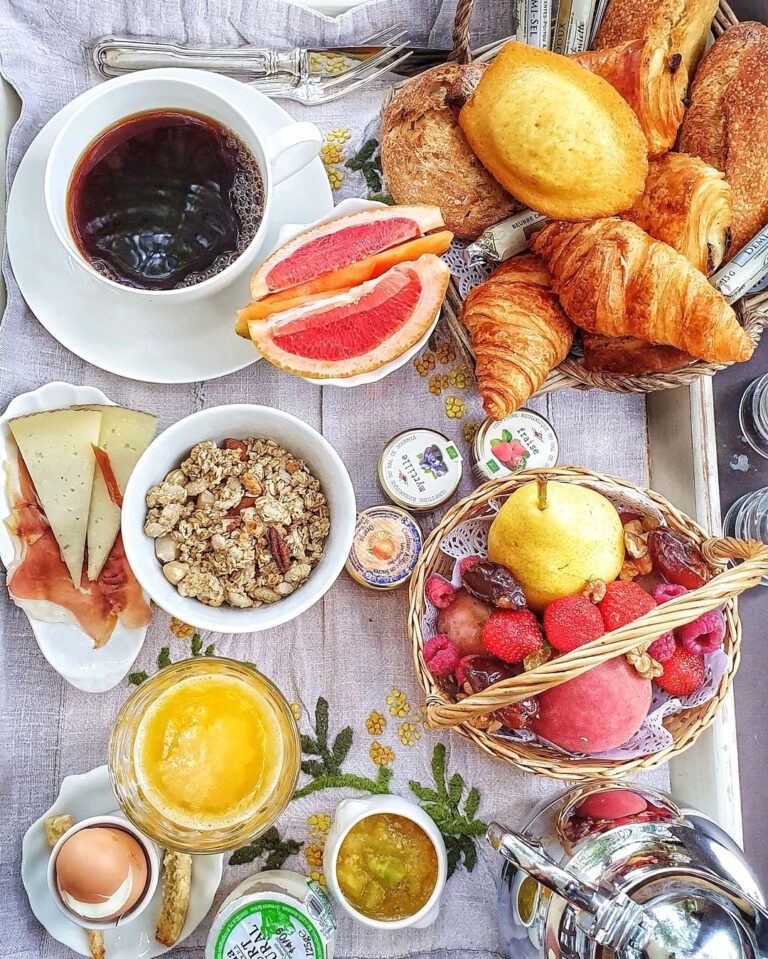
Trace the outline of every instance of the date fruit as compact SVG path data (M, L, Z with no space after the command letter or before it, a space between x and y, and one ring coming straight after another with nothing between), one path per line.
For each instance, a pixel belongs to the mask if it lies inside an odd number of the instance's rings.
M705 584L712 577L699 549L689 540L680 534L666 527L658 527L648 533L648 545L650 554L655 567L668 582L685 587L690 590L696 589Z
M462 656L483 652L482 631L485 623L492 611L488 605L478 600L463 589L458 589L447 606L438 611L437 628L438 633L446 635L458 648Z
M472 692L479 692L502 680L514 677L522 672L522 665L505 663L493 657L476 655L466 657L460 661L459 668L465 688L469 687ZM534 697L510 705L495 711L492 716L509 729L525 729L539 714L538 700Z
M480 560L462 569L462 581L465 588L471 595L500 609L521 609L527 607L526 598L521 587L511 572L503 566L484 560Z

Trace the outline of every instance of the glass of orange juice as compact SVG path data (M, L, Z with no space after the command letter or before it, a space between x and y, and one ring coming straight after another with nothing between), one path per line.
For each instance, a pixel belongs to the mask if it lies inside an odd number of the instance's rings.
M300 744L297 726L287 701L275 685L250 665L219 657L200 657L175 663L142 683L123 705L113 729L109 750L109 768L113 788L122 811L141 831L163 845L188 853L217 853L243 845L265 831L285 809L295 789L300 767Z

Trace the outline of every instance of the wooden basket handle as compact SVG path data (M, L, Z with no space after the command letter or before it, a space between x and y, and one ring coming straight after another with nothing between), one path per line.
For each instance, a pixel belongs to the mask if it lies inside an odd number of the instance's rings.
M467 63L471 60L470 40L471 18L475 0L458 0L455 16L452 36L453 50L448 60Z
M573 679L607 660L626 654L649 643L662 634L686 624L758 584L763 576L768 576L768 546L758 541L746 541L730 538L713 538L702 543L702 553L708 561L716 563L731 560L741 560L740 565L725 569L701 587L661 605L633 622L513 678L502 681L457 703L451 703L434 694L427 698L427 716L429 725L439 728L456 726L474 716L491 713L500 708L536 695L552 687Z

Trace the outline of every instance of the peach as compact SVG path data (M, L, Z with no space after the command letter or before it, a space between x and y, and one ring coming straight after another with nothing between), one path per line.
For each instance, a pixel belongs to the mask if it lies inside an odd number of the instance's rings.
M482 629L491 612L490 606L473 597L465 589L458 589L447 607L439 610L437 623L438 633L447 635L458 648L462 656L487 652L482 641Z
M597 753L612 749L624 743L638 731L648 713L652 696L651 681L642 678L624 657L617 657L602 664L565 683L545 691L539 695L540 715L531 726L536 734L570 752Z
M644 798L637 793L627 790L608 790L606 791L592 794L580 804L576 810L577 815L584 818L613 820L642 813L647 809L647 803Z

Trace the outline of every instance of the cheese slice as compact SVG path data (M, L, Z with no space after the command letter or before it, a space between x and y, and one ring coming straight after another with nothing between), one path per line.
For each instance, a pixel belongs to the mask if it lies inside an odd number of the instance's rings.
M39 501L48 521L73 582L78 587L81 582L95 461L92 445L98 443L102 416L97 410L62 409L31 414L10 421L9 426L32 479Z
M121 494L125 492L127 481L136 463L153 438L157 427L157 418L147 413L115 406L91 406L86 408L101 413L101 426L98 444L107 454ZM112 501L101 471L97 465L94 474L87 530L88 564L88 578L92 581L97 579L112 549L120 527L121 511Z

